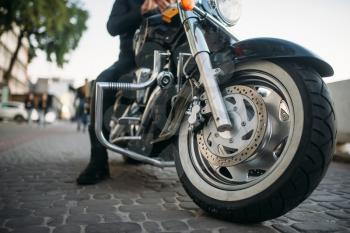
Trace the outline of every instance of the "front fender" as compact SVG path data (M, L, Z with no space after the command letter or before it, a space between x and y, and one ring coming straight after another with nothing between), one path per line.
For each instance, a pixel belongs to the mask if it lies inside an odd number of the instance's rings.
M256 39L251 39L240 41L232 45L233 50L236 64L248 61L255 60L260 60L264 59L269 60L291 60L300 61L304 64L313 67L322 77L326 77L333 76L334 72L333 68L326 62L310 51L306 49L299 45L292 42L280 39L270 38L254 38Z

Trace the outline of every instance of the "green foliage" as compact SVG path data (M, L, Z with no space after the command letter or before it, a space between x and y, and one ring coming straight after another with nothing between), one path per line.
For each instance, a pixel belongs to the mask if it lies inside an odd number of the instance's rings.
M0 0L0 35L5 32L13 29L17 26L22 34L29 40L30 46L30 58L35 57L37 49L44 51L47 56L47 60L56 62L58 66L62 66L66 62L65 55L76 48L81 37L86 28L86 22L88 18L88 13L83 7L80 0Z

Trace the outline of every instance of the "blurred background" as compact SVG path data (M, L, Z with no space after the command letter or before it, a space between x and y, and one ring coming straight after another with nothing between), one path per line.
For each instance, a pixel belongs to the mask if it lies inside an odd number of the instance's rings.
M15 0L5 0L0 4L10 4L13 11L17 10L21 14L13 14L11 20L1 19L0 40L0 94L3 108L24 108L18 103L25 103L29 93L33 93L33 106L39 106L43 94L47 95L47 109L45 114L51 112L48 122L58 119L68 120L75 119L81 96L89 97L89 85L99 73L115 62L118 56L119 40L110 36L106 30L106 23L114 0L78 0L64 1L56 0L52 1L38 0L27 1ZM244 0L241 20L231 31L240 39L244 39L256 37L275 37L293 41L313 51L332 65L335 71L335 76L325 79L332 91L338 116L339 134L340 142L350 141L350 126L345 118L350 115L349 91L350 85L349 57L350 51L350 0L287 1L267 0L263 1L253 0ZM31 116L35 121L40 118L39 113ZM36 12L31 4L38 4ZM45 9L45 4L50 4L50 10ZM10 118L16 118L16 114L9 114ZM18 116L16 120L24 120ZM12 107L9 101L13 101Z

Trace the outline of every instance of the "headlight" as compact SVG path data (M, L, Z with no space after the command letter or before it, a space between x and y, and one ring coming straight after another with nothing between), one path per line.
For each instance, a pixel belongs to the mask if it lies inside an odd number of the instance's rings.
M241 15L241 0L201 0L201 4L207 12L215 16L222 22L228 26L234 26L237 22L239 19Z
M219 15L224 22L229 26L233 26L236 24L239 19L241 15L241 0L214 0L216 3L216 8Z

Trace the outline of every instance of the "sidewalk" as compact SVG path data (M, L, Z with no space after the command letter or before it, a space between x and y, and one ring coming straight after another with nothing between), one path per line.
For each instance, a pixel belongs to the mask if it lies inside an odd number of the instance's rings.
M88 135L75 132L75 126L67 123L59 123L43 129L10 123L0 123L0 232L52 233L77 232L85 233L130 232L186 232L197 233L201 232L230 233L248 232L253 233L287 232L291 233L300 232L350 232L350 164L333 162L324 180L312 196L296 209L282 217L256 225L241 225L220 221L209 217L193 203L184 191L179 182L174 168L160 169L147 165L133 166L124 164L120 156L111 153L111 173L112 179L95 186L76 186L75 179L88 162L89 146Z

